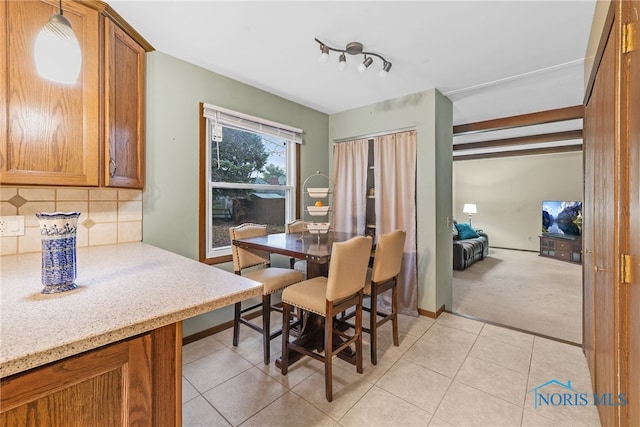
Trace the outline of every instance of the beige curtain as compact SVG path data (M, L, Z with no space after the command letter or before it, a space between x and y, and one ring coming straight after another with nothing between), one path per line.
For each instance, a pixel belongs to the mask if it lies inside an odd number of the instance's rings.
M417 303L418 299L417 290L416 222L416 172L417 150L417 132L414 130L382 136L374 138L374 176L376 196L375 200L376 220L376 235L385 234L396 229L404 229L406 233L403 264L398 281L398 309L400 313L417 316ZM384 310L390 310L390 295L381 295L378 303L380 308Z
M335 231L362 234L365 228L367 167L368 153L368 143L366 139L359 139L334 144L334 165L333 170L334 196L333 200L334 208L334 227Z

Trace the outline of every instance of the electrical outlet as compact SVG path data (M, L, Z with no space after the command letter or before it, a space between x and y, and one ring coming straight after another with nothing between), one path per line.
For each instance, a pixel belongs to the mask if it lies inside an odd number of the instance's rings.
M23 236L25 233L24 226L25 228L25 218L22 214L17 216L0 216L0 237L17 236Z

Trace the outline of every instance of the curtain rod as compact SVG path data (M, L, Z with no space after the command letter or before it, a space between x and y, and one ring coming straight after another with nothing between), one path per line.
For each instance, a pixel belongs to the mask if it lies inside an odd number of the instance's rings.
M376 133L363 135L359 136L354 136L343 138L338 139L333 141L333 143L340 143L349 141L357 139L367 139L376 137L380 136L389 135L402 132L413 130L417 130L416 126L411 126L413 127L401 128L393 130L389 130Z

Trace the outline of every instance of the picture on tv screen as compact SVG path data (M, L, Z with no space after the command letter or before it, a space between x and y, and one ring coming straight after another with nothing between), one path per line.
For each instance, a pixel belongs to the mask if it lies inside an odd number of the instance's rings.
M542 201L542 234L574 236L581 236L582 222L582 201Z

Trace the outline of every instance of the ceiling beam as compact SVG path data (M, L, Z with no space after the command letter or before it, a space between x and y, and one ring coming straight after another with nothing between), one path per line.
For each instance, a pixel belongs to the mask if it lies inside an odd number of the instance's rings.
M582 119L584 115L584 108L581 104L575 106L515 116L453 126L453 136L464 135L527 126L577 119Z
M493 140L465 143L453 144L453 151L475 149L490 148L540 143L549 142L569 140L582 139L583 132L582 129L558 132L543 134Z
M455 161L471 160L493 158L509 157L518 156L531 155L546 154L567 152L582 151L582 144L578 144L574 145L567 145L563 146L539 148L519 150L505 151L477 154L461 155L453 156L452 160Z

